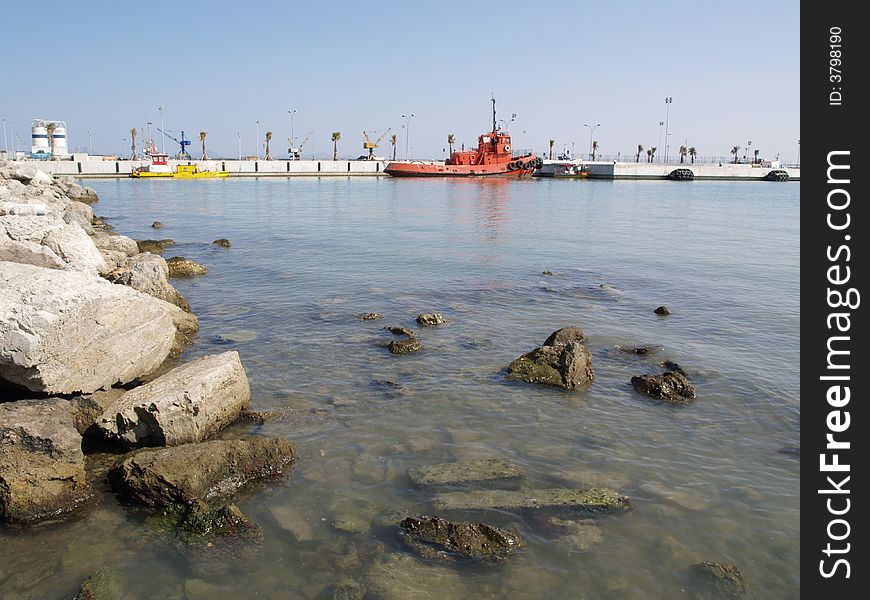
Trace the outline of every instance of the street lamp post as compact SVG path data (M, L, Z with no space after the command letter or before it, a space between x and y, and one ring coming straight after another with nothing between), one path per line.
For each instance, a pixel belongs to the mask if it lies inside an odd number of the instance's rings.
M590 159L591 161L593 146L593 142L594 130L601 125L600 124L600 123L593 126L587 125L589 124L584 124L584 126L590 129L590 140L589 153Z
M162 138L162 153L164 154L166 153L165 146L166 135L165 133L164 114L165 106L160 104L159 108L161 117L161 132L163 133Z
M11 139L12 137L12 152L13 158L16 154L15 136L13 128L10 124L9 128L10 134Z
M239 131L237 131L238 147L238 160L241 161L242 159L242 153L241 136Z
M666 110L665 133L665 138L664 142L665 146L665 153L664 157L666 164L668 159L669 149L669 108L672 103L672 97L665 97Z
M88 154L91 155L92 153L92 148L91 144L92 140L92 134L91 130L87 130L88 138Z
M405 160L407 161L409 157L409 140L410 120L415 116L412 112L410 115L402 115L402 118L406 120L405 129L406 144L405 155Z
M291 140L290 147L295 147L294 121L294 116L297 111L298 110L294 108L287 111L290 115L291 125L291 133L290 140Z
M256 153L257 159L258 161L260 157L259 146L259 129L260 121L256 120L256 144Z
M7 160L9 156L8 147L8 142L6 128L6 120L4 117L2 120L2 124L4 136L4 147L6 154Z

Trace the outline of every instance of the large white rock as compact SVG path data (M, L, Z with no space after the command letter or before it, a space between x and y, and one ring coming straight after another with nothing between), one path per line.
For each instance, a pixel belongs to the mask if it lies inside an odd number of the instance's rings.
M129 286L141 292L171 303L187 311L191 310L189 304L179 292L169 282L169 271L166 261L160 256L148 253L141 253L131 257L105 277L110 281L120 284Z
M127 446L171 446L202 441L235 421L249 403L250 395L248 380L237 351L230 351L222 354L206 356L179 367L146 384L129 391L105 411L96 423L106 438Z
M109 270L106 261L89 236L76 222L69 223L49 215L40 216L0 215L0 260L4 260L34 264L38 266L86 272L94 274L104 273ZM41 255L38 259L27 259L32 254ZM36 251L34 244L42 246L46 249Z
M125 383L155 370L165 360L173 345L176 329L169 311L162 302L128 288L82 273L56 270L9 262L0 262L0 378L36 391L54 394L87 393L119 383Z

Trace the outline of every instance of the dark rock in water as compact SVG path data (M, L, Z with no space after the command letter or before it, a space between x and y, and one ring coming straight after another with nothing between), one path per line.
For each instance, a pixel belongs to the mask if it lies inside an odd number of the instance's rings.
M659 366L666 371L675 372L679 372L685 374L685 371L681 368L679 364L673 361L667 359L660 362Z
M236 565L240 562L252 562L261 550L263 536L258 526L250 521L235 504L213 506L199 500L190 504L172 504L146 520L146 526L161 535L176 551L187 559L191 567L200 574L217 574L225 571L227 565Z
M672 314L669 308L665 306L658 306L654 311L655 314L662 316L666 316Z
M691 402L696 398L696 390L681 370L676 370L657 375L646 375L631 377L631 383L637 391L649 396L675 404L683 404Z
M403 327L393 326L385 326L383 329L388 332L398 336L406 336L410 338L415 337L415 333L411 330Z
M136 240L136 242L139 252L149 252L153 254L163 255L162 254L165 248L174 245L174 241L170 239L158 240L149 239L145 240Z
M369 313L364 313L358 314L356 318L363 321L374 320L382 318L382 315L379 313L371 312Z
M131 500L150 506L164 506L175 503L190 503L199 499L210 499L231 494L250 481L285 475L295 458L295 450L291 443L282 439L257 437L243 440L216 440L164 448L139 450L126 455L109 473L109 480L113 490Z
M110 569L97 571L87 578L80 588L74 600L114 600L122 596L122 589L118 580L117 573Z
M159 221L154 221L151 226L153 228L158 229L163 228L163 223Z
M543 344L545 346L551 346L567 344L569 342L573 342L586 343L586 339L581 329L574 326L567 326L569 327L564 327L554 332L547 338Z
M205 275L209 272L207 268L191 260L179 256L168 259L166 262L169 269L169 278L186 277Z
M719 599L736 600L746 598L748 594L747 585L740 571L733 564L722 562L709 562L705 561L691 565L690 569L696 580L698 587L693 596L698 600L714 600Z
M443 324L447 322L443 315L439 313L422 313L416 318L416 322L424 326L435 326Z
M230 240L224 238L220 238L213 241L212 243L217 246L223 248L230 248L231 244Z
M483 350L492 348L494 344L492 340L487 338L470 338L462 340L461 345L466 348L470 349L479 350Z
M387 346L390 352L394 354L405 354L420 351L423 347L422 343L417 338L411 338L407 339L390 341Z
M542 275L547 276L553 276L556 274L551 271L547 270L543 271Z
M567 488L556 488L521 491L489 490L478 490L467 492L453 492L436 495L433 501L438 511L457 510L514 510L563 509L577 510L589 513L623 513L631 510L630 499L609 488L596 488L585 490Z
M800 459L800 446L787 446L779 449L779 453L798 459Z
M42 399L0 403L0 522L32 522L73 510L93 493L86 481L81 437L74 425L70 401L58 398Z
M345 580L332 586L332 600L364 600L366 590L364 586L352 580Z
M450 562L460 559L468 559L488 561L501 561L516 553L525 544L517 532L502 529L483 523L454 523L439 517L422 516L405 518L400 525L400 538L413 552L424 558Z
M280 413L273 411L253 411L243 410L239 415L238 419L241 421L245 421L261 425L269 421L280 417Z
M508 366L507 373L508 379L555 386L571 390L594 380L591 355L585 343L579 340L583 334L578 328L564 328L551 335L547 341L557 345L545 345L523 355ZM578 339L578 341L564 341L562 340Z
M425 486L478 484L486 482L515 481L525 477L526 473L520 466L500 458L482 459L415 467L409 469L408 475L416 486Z
M623 352L628 354L641 355L649 355L654 354L660 351L661 347L657 346L649 345L645 345L641 346L617 346L618 349Z
M383 379L385 380L377 380L373 382L375 384L381 387L392 389L400 389L404 386L399 382L393 380L389 380Z

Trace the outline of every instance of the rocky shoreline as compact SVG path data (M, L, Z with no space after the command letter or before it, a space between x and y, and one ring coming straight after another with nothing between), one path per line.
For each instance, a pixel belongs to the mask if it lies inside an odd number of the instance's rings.
M118 234L91 209L97 194L67 178L54 178L31 167L0 163L0 525L24 526L76 517L100 503L99 484L111 490L120 502L150 512L146 522L204 578L224 560L257 557L263 534L233 502L238 491L251 482L284 477L297 459L296 448L284 438L214 439L217 434L239 420L267 420L267 414L250 412L250 388L242 358L235 350L176 364L200 326L189 303L170 282L171 278L207 275L208 269L182 257L162 258L172 240L135 240ZM542 512L558 525L563 540L601 536L592 518L616 517L632 510L631 499L612 489L520 489L526 474L520 466L499 458L417 466L407 473L413 485L429 491L436 514L424 515L409 509L401 514L377 515L363 528L382 527L409 552L424 560L456 564L470 561L501 563L520 553L525 543L519 533L482 522L449 521L445 516L500 512ZM573 326L554 331L540 346L520 356L507 367L505 379L572 390L593 384L592 354L583 331ZM391 553L373 562L363 585L353 581L336 583L332 597L363 597L366 589L381 597L396 597L396 582L413 572L406 555ZM642 374L630 382L638 392L669 404L684 405L696 399L695 390L681 367L663 360L661 374ZM382 329L396 337L381 344L395 356L427 351L412 329L387 326ZM736 581L740 573L732 565L705 562L708 579ZM112 583L110 571L95 573L78 597L102 597L90 590ZM415 321L423 328L451 327L441 313L423 313ZM109 466L96 473L87 455L113 452ZM619 348L627 355L654 353L654 347ZM566 521L552 516L566 512L585 515L583 521ZM359 529L350 522L335 527L352 535ZM356 315L362 321L380 319L378 312ZM220 239L213 244L230 249L230 240ZM743 582L728 585L743 592Z

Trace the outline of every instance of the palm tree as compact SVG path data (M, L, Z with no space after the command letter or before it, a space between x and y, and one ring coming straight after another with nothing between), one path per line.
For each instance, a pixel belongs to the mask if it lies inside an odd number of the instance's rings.
M51 149L52 160L56 159L55 158L55 144L54 133L56 129L56 123L50 122L46 127Z
M688 149L688 153L691 159L692 164L694 164L697 153L695 147L691 147Z
M272 131L267 131L265 135L265 160L272 160L270 149L270 145L273 135Z
M132 153L131 160L138 160L137 150L136 145L137 130L135 127L131 129L131 133L132 147L131 145Z
M202 156L201 160L208 160L206 149L206 140L207 132L203 131L199 131L199 139L201 143L202 152Z
M592 161L595 161L595 156L597 149L598 151L599 146L597 141L593 141L592 148L592 158L591 156Z
M455 142L455 135L453 134L448 134L447 138L450 154L452 157L453 149L453 145Z
M652 147L650 150L650 162L652 162L654 161L654 157L657 149L656 147Z
M646 162L650 163L652 162L652 158L653 152L651 148L649 149L647 149L646 153L648 157L648 161Z
M550 139L549 142L549 159L552 160L553 158L553 148L555 143L555 139Z
M639 158L644 149L644 147L640 144L639 143L637 147L636 162L639 163Z
M394 161L396 160L397 140L397 134L392 134L390 140L391 145L392 143L392 160Z
M734 155L734 164L737 164L738 160L739 146L735 146L731 149L730 153Z
M334 145L333 160L336 161L337 159L337 143L341 138L341 133L336 131L337 132L332 132L331 136L331 140Z
M681 145L679 149L680 160L680 164L684 163L685 156L687 155L688 151L687 147L685 145Z

